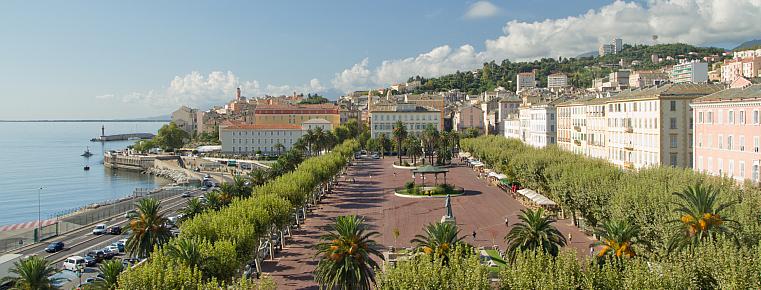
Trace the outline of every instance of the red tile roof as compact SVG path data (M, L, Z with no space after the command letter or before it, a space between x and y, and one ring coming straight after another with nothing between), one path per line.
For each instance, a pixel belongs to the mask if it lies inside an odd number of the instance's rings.
M233 122L227 121L221 125L222 128L230 130L230 129L235 130L302 130L302 126L291 124L249 124L237 122Z

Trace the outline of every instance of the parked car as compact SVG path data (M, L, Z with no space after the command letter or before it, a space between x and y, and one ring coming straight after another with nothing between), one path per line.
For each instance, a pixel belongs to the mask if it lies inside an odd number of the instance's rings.
M376 153L372 155L372 159L380 159L380 155Z
M104 234L106 233L107 225L105 224L99 224L97 225L96 225L92 232L93 234L98 235Z
M126 246L126 244L128 240L129 239L124 238L126 239L121 239L116 242L119 243L120 243Z
M89 256L85 256L83 257L85 260L85 266L89 267L93 267L96 266L97 262L97 260L93 257Z
M104 248L101 250L104 254L104 258L108 260L112 259L116 255L118 251L117 252L113 252L109 249L108 248Z
M106 232L109 234L114 235L120 235L122 232L122 230L120 226L111 226L113 227L109 227Z
M97 263L101 262L102 261L106 258L106 254L101 250L94 250L87 253L86 256L93 258L96 262Z
M190 191L186 191L182 193L181 196L181 197L185 198L190 197L192 196L192 192Z
M80 256L72 256L64 260L63 267L66 270L74 271L78 271L79 268L85 267L85 263L86 263L84 258Z
M125 244L123 243L115 242L111 244L111 246L116 247L119 252L125 252Z
M118 246L114 245L108 245L110 246L106 246L105 250L106 249L110 252L114 254L114 256L119 255L120 251L121 252Z
M54 242L49 244L45 249L46 252L53 253L60 251L64 249L64 243L60 241L56 242Z

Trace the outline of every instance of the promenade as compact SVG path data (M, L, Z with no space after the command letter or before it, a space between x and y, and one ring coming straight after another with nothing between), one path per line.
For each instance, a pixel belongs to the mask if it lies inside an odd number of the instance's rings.
M279 287L286 289L318 289L312 274L318 259L312 246L319 242L319 237L327 232L336 216L353 214L365 216L370 226L381 234L376 240L384 249L393 246L400 248L411 247L410 240L416 235L422 233L422 229L426 224L439 221L444 213L444 198L408 198L398 197L393 194L393 188L400 186L412 178L408 170L394 169L391 165L395 158L388 157L380 160L361 159L348 169L347 178L357 180L353 183L341 182L335 192L323 200L308 217L301 229L293 231L294 237L287 241L285 249L272 261L264 262L264 270L275 279ZM452 208L462 235L466 236L465 241L476 246L491 246L496 244L504 250L505 244L503 239L508 230L504 223L506 215L512 224L516 223L521 209L525 208L521 203L496 187L487 185L485 181L477 179L475 174L469 167L459 166L451 168L447 177L448 182L465 188L465 195L452 198ZM592 241L576 228L570 225L570 220L561 220L556 223L556 227L567 237L569 233L574 237L569 246L576 250L581 255L588 255L589 245ZM395 240L392 233L396 227L400 233L399 238ZM477 237L471 236L474 230Z

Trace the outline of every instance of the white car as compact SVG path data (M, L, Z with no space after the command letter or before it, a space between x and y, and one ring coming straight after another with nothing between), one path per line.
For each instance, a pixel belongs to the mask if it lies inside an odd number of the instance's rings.
M118 246L114 245L109 245L104 248L104 250L108 250L116 255L118 255L120 252Z
M79 270L79 269L83 269L86 265L85 264L85 260L83 257L79 256L71 256L65 260L63 264L63 268L66 270L75 271L75 272Z
M106 233L107 225L105 224L99 224L97 225L96 225L92 232L93 234L98 235L104 234Z

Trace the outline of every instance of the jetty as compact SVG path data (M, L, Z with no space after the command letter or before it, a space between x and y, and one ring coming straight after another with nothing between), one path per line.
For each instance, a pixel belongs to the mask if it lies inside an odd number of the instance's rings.
M156 136L151 133L131 133L129 134L103 135L99 136L100 137L93 138L89 141L96 142L118 141L131 140L139 140L150 139Z

